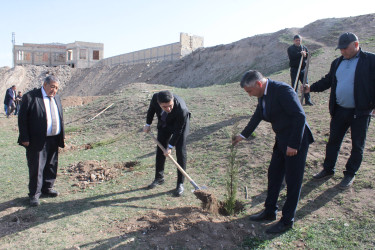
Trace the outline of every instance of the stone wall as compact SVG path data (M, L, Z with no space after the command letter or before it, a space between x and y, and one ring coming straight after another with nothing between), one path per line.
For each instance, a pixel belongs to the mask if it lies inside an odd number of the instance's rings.
M141 63L145 63L161 61L173 61L178 60L186 55L190 54L195 50L203 46L203 37L195 36L191 36L185 33L180 33L180 41L175 43L160 46L137 51L106 58L100 61L100 65L114 66L119 64L132 65Z

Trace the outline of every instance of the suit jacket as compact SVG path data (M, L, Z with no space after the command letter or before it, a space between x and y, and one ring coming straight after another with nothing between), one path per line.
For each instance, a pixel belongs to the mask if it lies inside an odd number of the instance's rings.
M290 85L282 82L273 81L269 79L268 81L267 94L261 98L258 99L258 104L256 109L248 124L241 133L244 137L248 138L262 120L270 122L273 130L276 134L276 140L285 150L287 146L299 150L304 135L308 136L309 144L314 141L311 131L306 121L305 114L296 93ZM265 98L266 117L264 117L263 113L262 98Z
M7 89L6 94L4 100L4 104L8 106L11 106L14 101L13 102L13 98L15 98L15 94L12 88L8 88L10 89Z
M23 95L22 102L19 112L18 118L19 134L18 142L21 146L23 142L30 142L28 148L36 150L42 150L46 140L47 134L47 118L42 92L40 87L39 89L35 89ZM60 97L56 94L55 99L58 108L61 128L61 132L58 136L58 147L64 147L64 131L63 112Z
M299 66L300 61L301 57L301 51L303 50L307 52L307 54L309 53L307 47L303 46L305 45L297 46L293 44L287 50L288 55L290 62L289 61L289 66L292 68L298 68ZM305 68L307 61L307 56L303 58L303 61L301 66L301 70L305 69Z
M172 137L169 142L170 145L175 146L180 136L183 134L186 127L185 125L187 121L190 117L190 114L186 105L185 101L180 97L176 95L172 95L174 96L174 106L172 110L168 115L166 119L166 128L172 131ZM147 114L146 123L151 125L155 114L157 115L158 121L157 128L161 130L163 123L162 125L161 117L162 109L157 101L157 97L158 93L155 93L152 98L150 104Z

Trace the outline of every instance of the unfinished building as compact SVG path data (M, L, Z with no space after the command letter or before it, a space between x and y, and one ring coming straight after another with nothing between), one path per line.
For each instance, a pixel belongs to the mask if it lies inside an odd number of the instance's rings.
M55 43L49 44L39 44L23 43L23 45L13 45L13 55L14 65L38 65L53 66L68 65L74 68L87 68L92 66L99 62L104 56L104 45L101 43L95 43L76 41L77 42L66 44Z
M185 33L180 33L180 41L175 43L160 46L141 50L111 57L101 60L99 65L103 65L112 66L120 64L132 65L135 64L152 62L161 61L172 61L180 59L186 55L191 53L195 50L204 46L204 41L203 37L196 36Z

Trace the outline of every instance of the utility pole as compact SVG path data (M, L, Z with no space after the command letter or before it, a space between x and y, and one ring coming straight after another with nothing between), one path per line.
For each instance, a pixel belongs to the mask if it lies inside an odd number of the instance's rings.
M15 32L12 32L12 50L13 58L12 67L15 67L16 56L15 53Z

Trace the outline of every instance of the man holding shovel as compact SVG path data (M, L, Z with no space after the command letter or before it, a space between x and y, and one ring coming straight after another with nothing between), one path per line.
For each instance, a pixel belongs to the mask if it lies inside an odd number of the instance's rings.
M305 71L307 56L309 52L308 51L307 47L301 44L302 40L301 36L299 35L295 35L294 38L293 42L294 44L290 46L287 50L288 55L290 62L289 61L290 69L291 83L293 88L297 91L298 89L298 83L299 81L303 82L304 77L305 73L308 74ZM306 106L307 105L312 106L313 104L310 99L310 94L305 92L304 97Z
M151 100L147 114L146 124L142 130L147 133L150 132L150 126L156 113L158 120L157 128L158 130L157 140L161 143L163 147L167 149L165 156L161 148L157 147L156 158L156 164L155 179L148 187L148 189L152 189L164 183L164 168L166 157L166 155L171 154L172 149L176 148L177 163L186 171L187 154L186 147L187 138L189 131L189 126L190 114L184 100L180 97L171 93L170 91L166 90L154 94ZM184 189L183 185L184 181L184 175L178 170L177 187L173 194L177 197L182 196Z
M299 199L308 149L310 143L314 141L312 134L305 118L305 114L295 91L288 84L267 79L259 71L249 70L243 77L240 83L241 87L247 92L249 96L254 96L258 98L258 104L256 109L248 124L242 132L232 140L232 144L235 145L244 139L250 136L262 120L270 122L275 133L276 137L271 160L268 170L268 184L267 197L265 203L265 210L258 214L253 215L249 218L254 221L272 221L276 219L276 214L278 209L277 202L284 176L287 184L287 197L282 210L282 217L279 222L267 229L265 233L281 233L286 231L293 227L295 213Z

